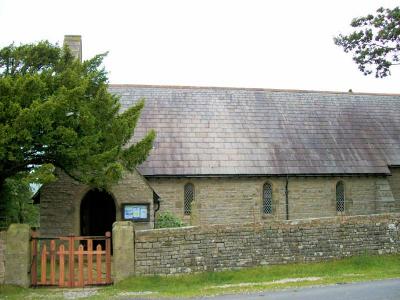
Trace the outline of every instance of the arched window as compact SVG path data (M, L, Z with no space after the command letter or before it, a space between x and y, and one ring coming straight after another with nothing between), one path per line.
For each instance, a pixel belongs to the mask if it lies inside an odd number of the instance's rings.
M344 212L345 210L345 196L344 183L341 181L339 181L336 185L336 211L339 212Z
M191 205L194 200L194 185L190 183L187 183L184 187L184 214L186 215L190 215L191 213Z
M263 213L266 214L272 214L272 187L270 183L265 183L263 187Z

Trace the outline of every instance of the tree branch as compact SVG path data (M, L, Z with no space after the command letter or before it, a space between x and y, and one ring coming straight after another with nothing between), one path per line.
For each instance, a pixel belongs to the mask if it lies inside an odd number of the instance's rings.
M56 166L58 167L70 177L74 180L78 182L82 182L82 179L74 175L65 168L59 165Z

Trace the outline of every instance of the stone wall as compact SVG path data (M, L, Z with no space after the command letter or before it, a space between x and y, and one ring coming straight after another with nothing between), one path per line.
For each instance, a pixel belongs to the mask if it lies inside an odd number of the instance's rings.
M121 220L122 217L121 212L121 204L126 203L150 203L150 222L145 222L135 223L136 228L141 229L146 229L153 228L154 224L153 191L144 177L135 170L131 173L127 173L121 181L111 189L111 191L115 198L117 203L117 221Z
M143 275L156 274L172 274L231 269L271 264L283 264L287 263L320 261L366 253L377 254L400 253L400 214L386 214L380 215L324 218L292 221L272 221L268 223L258 224L215 225L211 226L135 231L135 273Z
M83 196L89 189L75 181L60 170L56 170L58 178L56 181L43 186L40 191L40 230L42 235L55 236L75 234L79 235L80 231L76 223L79 222L79 208L77 199L82 200Z
M196 210L198 222L202 224L222 224L256 222L273 219L286 220L286 180L288 180L289 219L301 219L336 216L336 185L338 181L343 181L345 186L346 207L344 215L354 215L393 212L400 212L400 170L390 177L378 176L314 177L277 177L189 178L148 178L150 184L161 198L161 212L169 211L182 218L190 225L190 217L183 215L184 189L186 183L192 183L195 188L195 202L193 206ZM263 186L267 181L272 185L273 193L273 213L269 215L262 214ZM392 190L399 196L394 197L390 192Z
M25 287L29 287L30 283L30 272L29 274L31 263L31 242L30 244L31 232L29 224L11 224L7 230L6 236L5 265L5 271L4 284L15 285Z
M150 177L146 179L136 171L125 175L121 182L109 191L115 201L117 221L121 219L121 204L130 202L143 203L150 203L150 222L136 224L137 229L147 229L153 227L153 189L161 198L160 212L169 211L182 218L186 224L198 225L203 224L224 224L258 222L286 219L286 183L288 187L288 215L290 220L299 219L329 217L340 215L355 215L400 212L400 168L391 168L392 176L354 176L336 177L332 176L318 177L313 176L305 177L224 177L202 178L164 178ZM90 187L78 183L63 173L59 173L59 180L43 187L41 191L41 235L58 235L80 234L80 203ZM195 212L194 216L185 216L183 208L184 198L184 185L191 182L195 189L195 200L192 207ZM272 187L272 214L263 214L262 208L263 196L263 186L267 181ZM343 180L345 188L345 213L336 212L336 183Z
M6 231L0 231L0 284L2 284L4 283L5 275L5 259L6 241Z
M400 167L395 167L397 168L390 168L392 176L388 177L388 179L393 196L396 201L398 209L400 206Z

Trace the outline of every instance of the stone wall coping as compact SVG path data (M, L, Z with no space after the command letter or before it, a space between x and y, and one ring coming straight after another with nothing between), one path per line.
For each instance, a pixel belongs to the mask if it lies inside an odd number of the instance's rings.
M165 228L145 229L135 230L136 233L156 232L170 232L184 230L189 230L195 228L206 227L204 226L185 226L181 227ZM217 224L215 225L212 226L221 226ZM225 226L227 226L226 224Z
M113 223L112 228L117 227L134 227L134 223L130 221L117 221Z
M150 235L155 237L159 237L179 234L196 233L218 231L223 231L236 230L239 228L245 229L260 230L279 227L282 228L289 228L301 226L311 226L317 224L323 225L324 224L329 225L333 224L337 225L349 223L367 222L371 223L383 221L391 219L398 219L400 222L400 213L387 213L383 214L364 215L348 216L341 216L318 218L301 219L291 220L269 220L264 222L256 223L227 224L217 224L197 226L191 226L171 228L144 230L135 230L136 239L142 236L146 236Z

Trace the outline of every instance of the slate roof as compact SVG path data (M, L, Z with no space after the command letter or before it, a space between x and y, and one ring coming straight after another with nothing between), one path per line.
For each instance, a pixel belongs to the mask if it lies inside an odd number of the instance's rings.
M135 131L135 139L141 138L151 127L157 131L157 138L153 149L147 160L137 169L145 176L274 175L371 174L390 174L389 165L400 165L400 95L361 94L326 92L227 88L122 85L111 85L109 91L121 96L122 109L126 109L141 98L146 98L146 105Z

